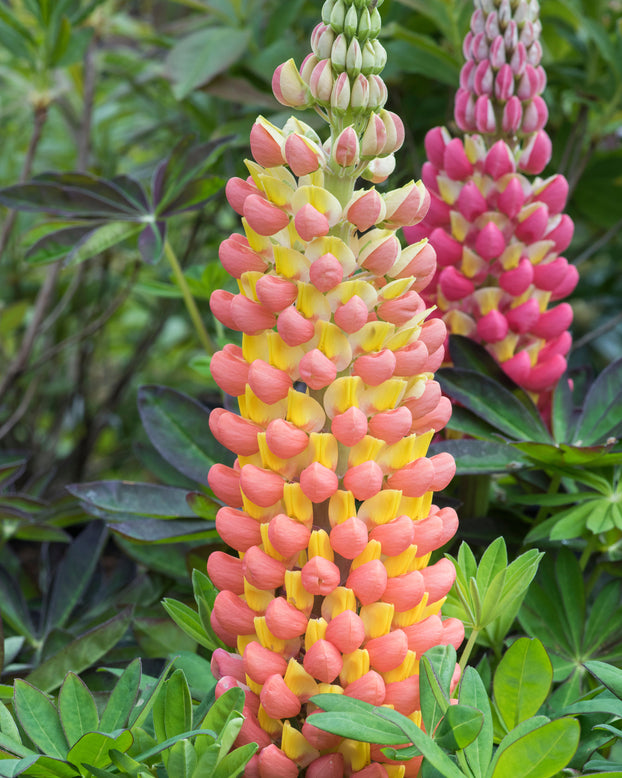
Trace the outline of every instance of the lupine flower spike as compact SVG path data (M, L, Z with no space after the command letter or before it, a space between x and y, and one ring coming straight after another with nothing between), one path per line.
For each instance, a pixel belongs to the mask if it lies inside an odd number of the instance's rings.
M466 335L482 342L514 381L533 394L546 417L551 391L566 368L566 356L571 344L570 325L573 313L568 302L548 307L571 293L579 279L576 269L561 255L572 239L573 223L563 212L569 188L564 176L539 177L551 158L551 141L544 130L548 110L542 96L546 81L541 59L539 8L537 0L477 0L464 46L465 63L455 101L455 121L464 135L453 139L445 128L435 127L426 136L427 159L421 175L431 194L431 207L421 224L404 230L410 243L427 237L437 251L439 271L423 296L429 306L434 304L450 332Z
M430 437L447 423L452 408L432 376L444 357L445 326L440 319L426 320L428 311L420 293L435 272L435 251L425 240L403 250L395 230L422 221L430 199L421 181L384 193L375 188L394 168L393 153L401 146L405 132L399 117L384 108L388 90L380 76L386 53L377 38L381 23L375 0L328 0L311 38L312 50L298 71L292 60L277 68L272 85L277 98L289 107L314 107L329 123L330 137L324 142L311 127L292 117L281 130L260 116L252 128L248 179L230 179L225 192L231 205L242 217L243 232L222 242L219 259L240 286L237 294L216 290L210 302L214 315L226 326L242 332L242 346L228 345L211 359L212 376L225 392L238 398L240 416L220 408L211 413L210 426L218 441L238 456L233 468L215 464L209 472L209 485L224 505L217 514L216 529L237 554L212 553L207 571L219 591L211 617L213 628L231 651L215 650L212 660L218 696L234 684L246 690L246 718L237 743L256 742L260 748L245 770L247 778L295 778L303 769L307 778L399 778L418 774L420 759L390 764L377 747L327 734L314 727L311 697L318 692L345 694L378 705L389 705L419 723L418 659L431 645L461 643L465 629L456 619L440 619L440 608L456 574L446 558L429 566L430 553L447 542L458 528L455 510L432 505L433 493L447 486L456 468L449 454L426 457ZM360 176L374 185L354 189Z

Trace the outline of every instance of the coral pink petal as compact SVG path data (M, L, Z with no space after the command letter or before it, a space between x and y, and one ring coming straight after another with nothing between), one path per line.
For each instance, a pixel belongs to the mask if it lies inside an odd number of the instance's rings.
M264 403L271 405L287 397L289 390L293 386L293 382L291 378L286 372L275 367L260 359L256 359L251 363L248 375L248 382L251 389L256 396Z
M301 705L300 701L288 687L280 674L275 674L268 677L262 688L260 695L260 700L263 707L267 714L273 719L290 718L298 715L301 709Z
M210 579L217 589L222 590L228 590L239 596L244 593L244 580L242 568L242 560L220 551L215 551L210 554L207 563L207 572Z
M290 346L296 346L301 345L309 341L313 336L315 332L315 327L313 322L304 317L293 307L287 307L279 315L277 321L277 331L285 343Z
M245 552L252 546L261 543L260 522L241 511L228 507L223 507L217 512L215 524L217 531L223 541L237 551Z
M312 389L317 390L324 388L335 381L337 374L337 369L335 364L317 348L306 353L299 363L299 371L301 379Z
M455 581L456 573L454 566L449 559L443 558L430 567L424 568L421 572L424 579L425 590L429 595L429 603L435 602L446 596Z
M268 531L268 537L270 542L277 552L288 558L293 556L302 550L307 547L310 535L310 529L285 514L278 514L270 520Z
M335 646L327 640L319 639L308 649L304 657L303 664L306 671L320 682L327 683L332 683L337 677L341 671L343 666L343 660L341 654Z
M325 596L329 594L339 585L340 579L340 573L338 567L332 562L320 556L314 556L302 567L302 584L307 591L315 595L321 595Z
M361 298L355 295L346 303L338 307L334 314L334 320L337 325L346 332L351 334L358 331L367 322L369 313L367 306Z
M343 484L346 489L352 492L356 500L365 500L370 498L379 492L382 487L383 475L382 468L374 461L370 460L350 468L344 473Z
M403 552L414 542L413 535L415 524L409 516L405 515L401 515L392 521L385 524L378 525L373 528L370 534L370 540L375 540L381 543L382 553L388 556L396 556Z
M389 578L387 584L384 594L382 596L383 601L391 603L394 605L397 612L403 612L412 609L420 602L424 592L424 580L421 573L416 570L400 576Z
M368 532L367 527L363 521L356 517L352 517L333 527L330 533L330 543L333 550L341 556L347 559L353 559L361 553L366 547L368 540Z
M355 362L353 368L352 373L361 377L366 384L373 386L378 386L391 377L395 369L396 361L395 354L389 349L384 349L381 351L364 355L359 357Z
M362 701L375 706L382 705L385 700L385 682L378 672L371 670L356 680L347 685L344 690L345 695Z
M243 503L240 487L240 471L219 463L212 466L208 473L208 484L217 498L231 507L238 508L242 507Z
M262 590L271 590L283 585L286 569L283 563L271 557L257 546L252 546L245 554L243 560L243 569L244 577L256 588Z
M296 300L298 291L297 287L295 283L286 279L268 275L264 275L256 281L256 291L259 301L269 310L273 312L280 312L289 306Z
M249 195L246 199L244 205L244 216L253 230L260 235L265 236L272 236L289 225L289 217L287 213L269 202L259 195Z
M243 658L243 662L245 673L254 681L260 684L264 684L270 676L277 674L283 676L287 668L287 663L283 656L269 649L264 647L259 643L254 641L248 644L244 651Z
M283 459L289 459L302 453L308 445L308 437L306 433L291 423L281 419L274 419L268 426L266 430L266 442L271 452Z
M365 637L365 627L363 621L357 614L350 610L346 610L331 620L327 626L326 637L338 650L344 654L351 653L360 647Z
M268 507L273 505L283 497L284 481L282 477L276 473L271 471L248 463L241 468L240 477L240 486L245 496L252 502L261 507Z
M346 583L347 587L353 590L356 596L363 605L367 605L380 600L387 586L387 574L386 569L380 560L373 560L358 567L350 573Z
M320 503L329 498L337 491L339 485L337 476L335 472L317 462L314 462L303 470L300 475L300 485L303 492L313 503Z
M405 405L397 408L375 414L369 421L369 433L373 436L384 441L388 444L396 443L408 434L412 423L412 413Z
M276 320L274 313L265 308L261 303L253 301L241 294L235 296L231 302L231 313L237 329L251 335L258 334L267 329L273 328Z

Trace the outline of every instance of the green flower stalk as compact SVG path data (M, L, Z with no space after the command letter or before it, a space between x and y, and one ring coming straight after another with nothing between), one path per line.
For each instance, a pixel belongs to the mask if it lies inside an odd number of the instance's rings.
M209 301L214 315L225 325L243 333L241 347L229 345L212 357L212 377L225 392L238 398L240 415L219 408L210 415L210 426L220 443L238 455L234 466L215 465L209 472L209 484L223 504L215 523L222 538L238 554L212 553L208 573L218 589L211 625L231 651L216 650L212 663L219 695L234 684L245 689L247 705L239 743L258 742L260 749L244 771L247 778L293 778L304 770L307 778L400 778L419 774L420 758L392 764L378 747L330 735L313 726L311 697L320 691L344 694L378 705L390 705L420 724L418 672L419 656L433 644L461 644L465 629L457 619L441 620L440 609L456 575L453 565L445 558L430 566L430 553L447 542L457 530L455 510L433 506L433 494L449 483L456 468L450 455L425 456L432 436L447 423L452 408L432 376L443 359L446 328L440 320L425 321L429 312L419 294L435 272L435 252L426 241L402 250L396 230L421 221L429 208L429 196L420 181L386 192L356 186L361 175L375 185L388 177L405 133L399 117L384 108L388 92L380 75L386 56L377 38L381 19L373 3L328 0L311 40L313 50L298 70L291 60L275 70L274 95L289 107L314 107L328 122L331 136L324 142L310 126L292 117L281 130L260 116L251 130L250 178L229 180L226 191L230 204L241 215L244 234L233 234L221 244L219 255L225 269L238 280L239 294L216 290Z

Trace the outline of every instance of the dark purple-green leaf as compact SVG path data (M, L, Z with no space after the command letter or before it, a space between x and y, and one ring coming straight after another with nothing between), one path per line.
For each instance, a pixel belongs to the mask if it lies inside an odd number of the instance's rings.
M442 452L448 452L455 458L458 475L468 475L514 471L530 465L513 447L492 441L462 439L441 441L430 446L430 454L436 454Z
M222 188L224 183L222 179L218 178L203 178L196 179L187 184L172 202L162 209L158 209L159 216L167 218L178 214L184 212L197 209L201 207Z
M156 519L143 518L145 519L134 519L128 522L122 521L111 524L110 529L124 537L135 542L148 543L175 543L187 541L210 540L219 539L218 534L211 524L203 520L176 520L164 521Z
M604 370L589 389L583 405L583 411L577 422L573 442L580 445L587 446L599 443L606 443L609 438L616 438L622 434L622 359L618 359Z
M518 398L496 381L475 371L455 368L443 368L435 374L444 392L454 400L460 403L477 416L497 428L502 435L519 440L532 440L540 442L550 442L550 436L541 420L533 415Z
M195 516L186 501L187 490L183 489L146 483L119 481L103 481L70 485L67 489L88 506L94 506L107 514L111 520L115 520L115 514L125 517L131 515L139 517L156 517L160 519L169 519Z
M232 463L233 456L215 440L209 427L209 410L185 394L166 387L153 385L141 387L138 394L138 405L140 416L149 439L164 459L185 475L204 485L210 468L216 462Z

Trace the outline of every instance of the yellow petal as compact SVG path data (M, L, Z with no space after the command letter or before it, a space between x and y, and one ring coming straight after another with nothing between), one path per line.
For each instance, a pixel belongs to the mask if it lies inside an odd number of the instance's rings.
M394 577L405 574L412 571L417 551L416 545L411 545L397 556L384 558L383 562L389 577Z
M452 210L450 213L451 233L452 237L459 242L463 242L471 228L471 223L458 211Z
M287 570L285 574L285 588L288 603L293 604L299 611L308 612L313 607L314 601L314 596L305 589L302 583L301 574L300 570L297 571Z
M266 332L269 357L267 361L273 366L286 372L291 375L295 372L297 367L305 352L301 346L290 346L285 343L276 331Z
M287 403L287 412L286 419L301 429L307 432L320 432L324 426L326 418L325 412L320 404L308 394L297 391L293 388L288 392Z
M317 693L318 685L311 675L304 670L303 666L293 658L290 658L284 678L286 684L291 691L297 696L303 696L310 697Z
M379 560L381 557L381 543L376 540L370 540L364 550L356 557L352 560L350 569L353 570L373 560Z
M317 347L330 359L335 363L338 372L344 370L350 363L352 359L352 351L349 339L338 326L331 322L320 319L317 323L316 330L319 337ZM328 306L328 303L324 297L324 301ZM330 318L330 310L327 317Z
M288 720L284 720L281 741L281 749L289 758L298 763L307 765L320 756L320 752L313 748L300 731L294 728Z
M330 305L324 294L310 283L298 282L298 295L296 303L297 310L307 319L313 319L318 318L326 320L330 319L331 313Z
M308 651L313 644L317 641L325 638L327 623L322 617L318 619L311 619L309 620L305 634L305 650Z
M344 687L360 678L370 670L370 661L368 652L364 649L358 649L348 654L343 655L343 668L340 674L340 681Z
M334 559L334 554L330 544L330 540L328 534L325 530L321 529L312 531L308 545L308 558L310 559L316 556L320 556L332 562Z
M467 247L463 247L462 261L460 269L467 278L471 278L484 269L487 263L473 251Z
M346 610L351 610L355 612L357 607L356 602L356 598L353 591L349 588L340 586L335 589L325 597L322 603L322 615L327 621L331 620Z
M363 389L363 383L361 378L357 376L347 376L343 377L339 377L326 388L323 401L327 415L331 418L346 411L349 407L358 407L358 398Z
M357 332L350 335L350 342L354 353L378 351L384 346L385 341L391 337L395 331L395 325L388 322L375 321L365 323Z
M339 490L330 497L328 510L330 525L333 527L344 522L348 519L356 515L356 510L354 497L350 491L343 490Z
M278 737L280 735L283 725L281 721L270 718L264 709L260 704L257 717L260 726L274 738Z
M377 386L370 386L365 388L360 396L360 406L366 413L370 414L392 409L398 407L404 395L407 386L407 382L398 378L392 378Z
M313 504L303 493L299 483L285 484L283 500L285 504L287 515L295 519L300 522L310 526L313 521Z
M351 447L348 457L348 466L353 467L367 461L377 461L380 452L387 445L382 441L368 435L366 435L360 442Z
M520 243L510 243L505 249L499 258L499 260L504 270L512 269L518 266L520 259L523 254L524 246Z
M309 260L300 252L288 247L280 246L274 246L273 249L276 271L280 276L291 279L300 279L307 281L309 276L308 271L310 264Z
M402 492L398 490L385 489L362 503L359 508L357 516L369 526L388 523L397 517L400 501L402 496Z
M549 240L541 240L524 247L524 253L530 260L534 264L539 264L544 258L554 247L554 242Z
M254 620L255 629L260 643L262 646L278 653L282 653L286 646L286 641L278 638L268 629L264 616L256 616Z
M428 598L428 593L426 592L418 605L407 611L396 613L393 619L393 628L400 628L409 626L422 620L427 617L424 614L426 610Z
M330 469L335 470L338 460L339 452L338 443L334 436L330 433L324 433L312 432L309 437L308 453L310 461L317 462Z
M249 335L244 332L242 339L242 355L246 362L250 364L257 359L264 361L269 361L269 342L265 332L259 335Z
M361 770L370 763L370 744L366 742L344 739L340 744L337 750L343 754L345 762L350 768L354 772Z
M408 650L406 656L399 666L389 671L382 673L381 674L386 683L390 683L403 680L419 673L419 663L415 652L411 650Z
M427 618L432 615L437 615L440 611L447 598L444 597L439 600L422 609L420 620Z
M394 604L377 602L361 607L359 614L364 624L366 636L368 639L379 637L389 632L394 616Z

